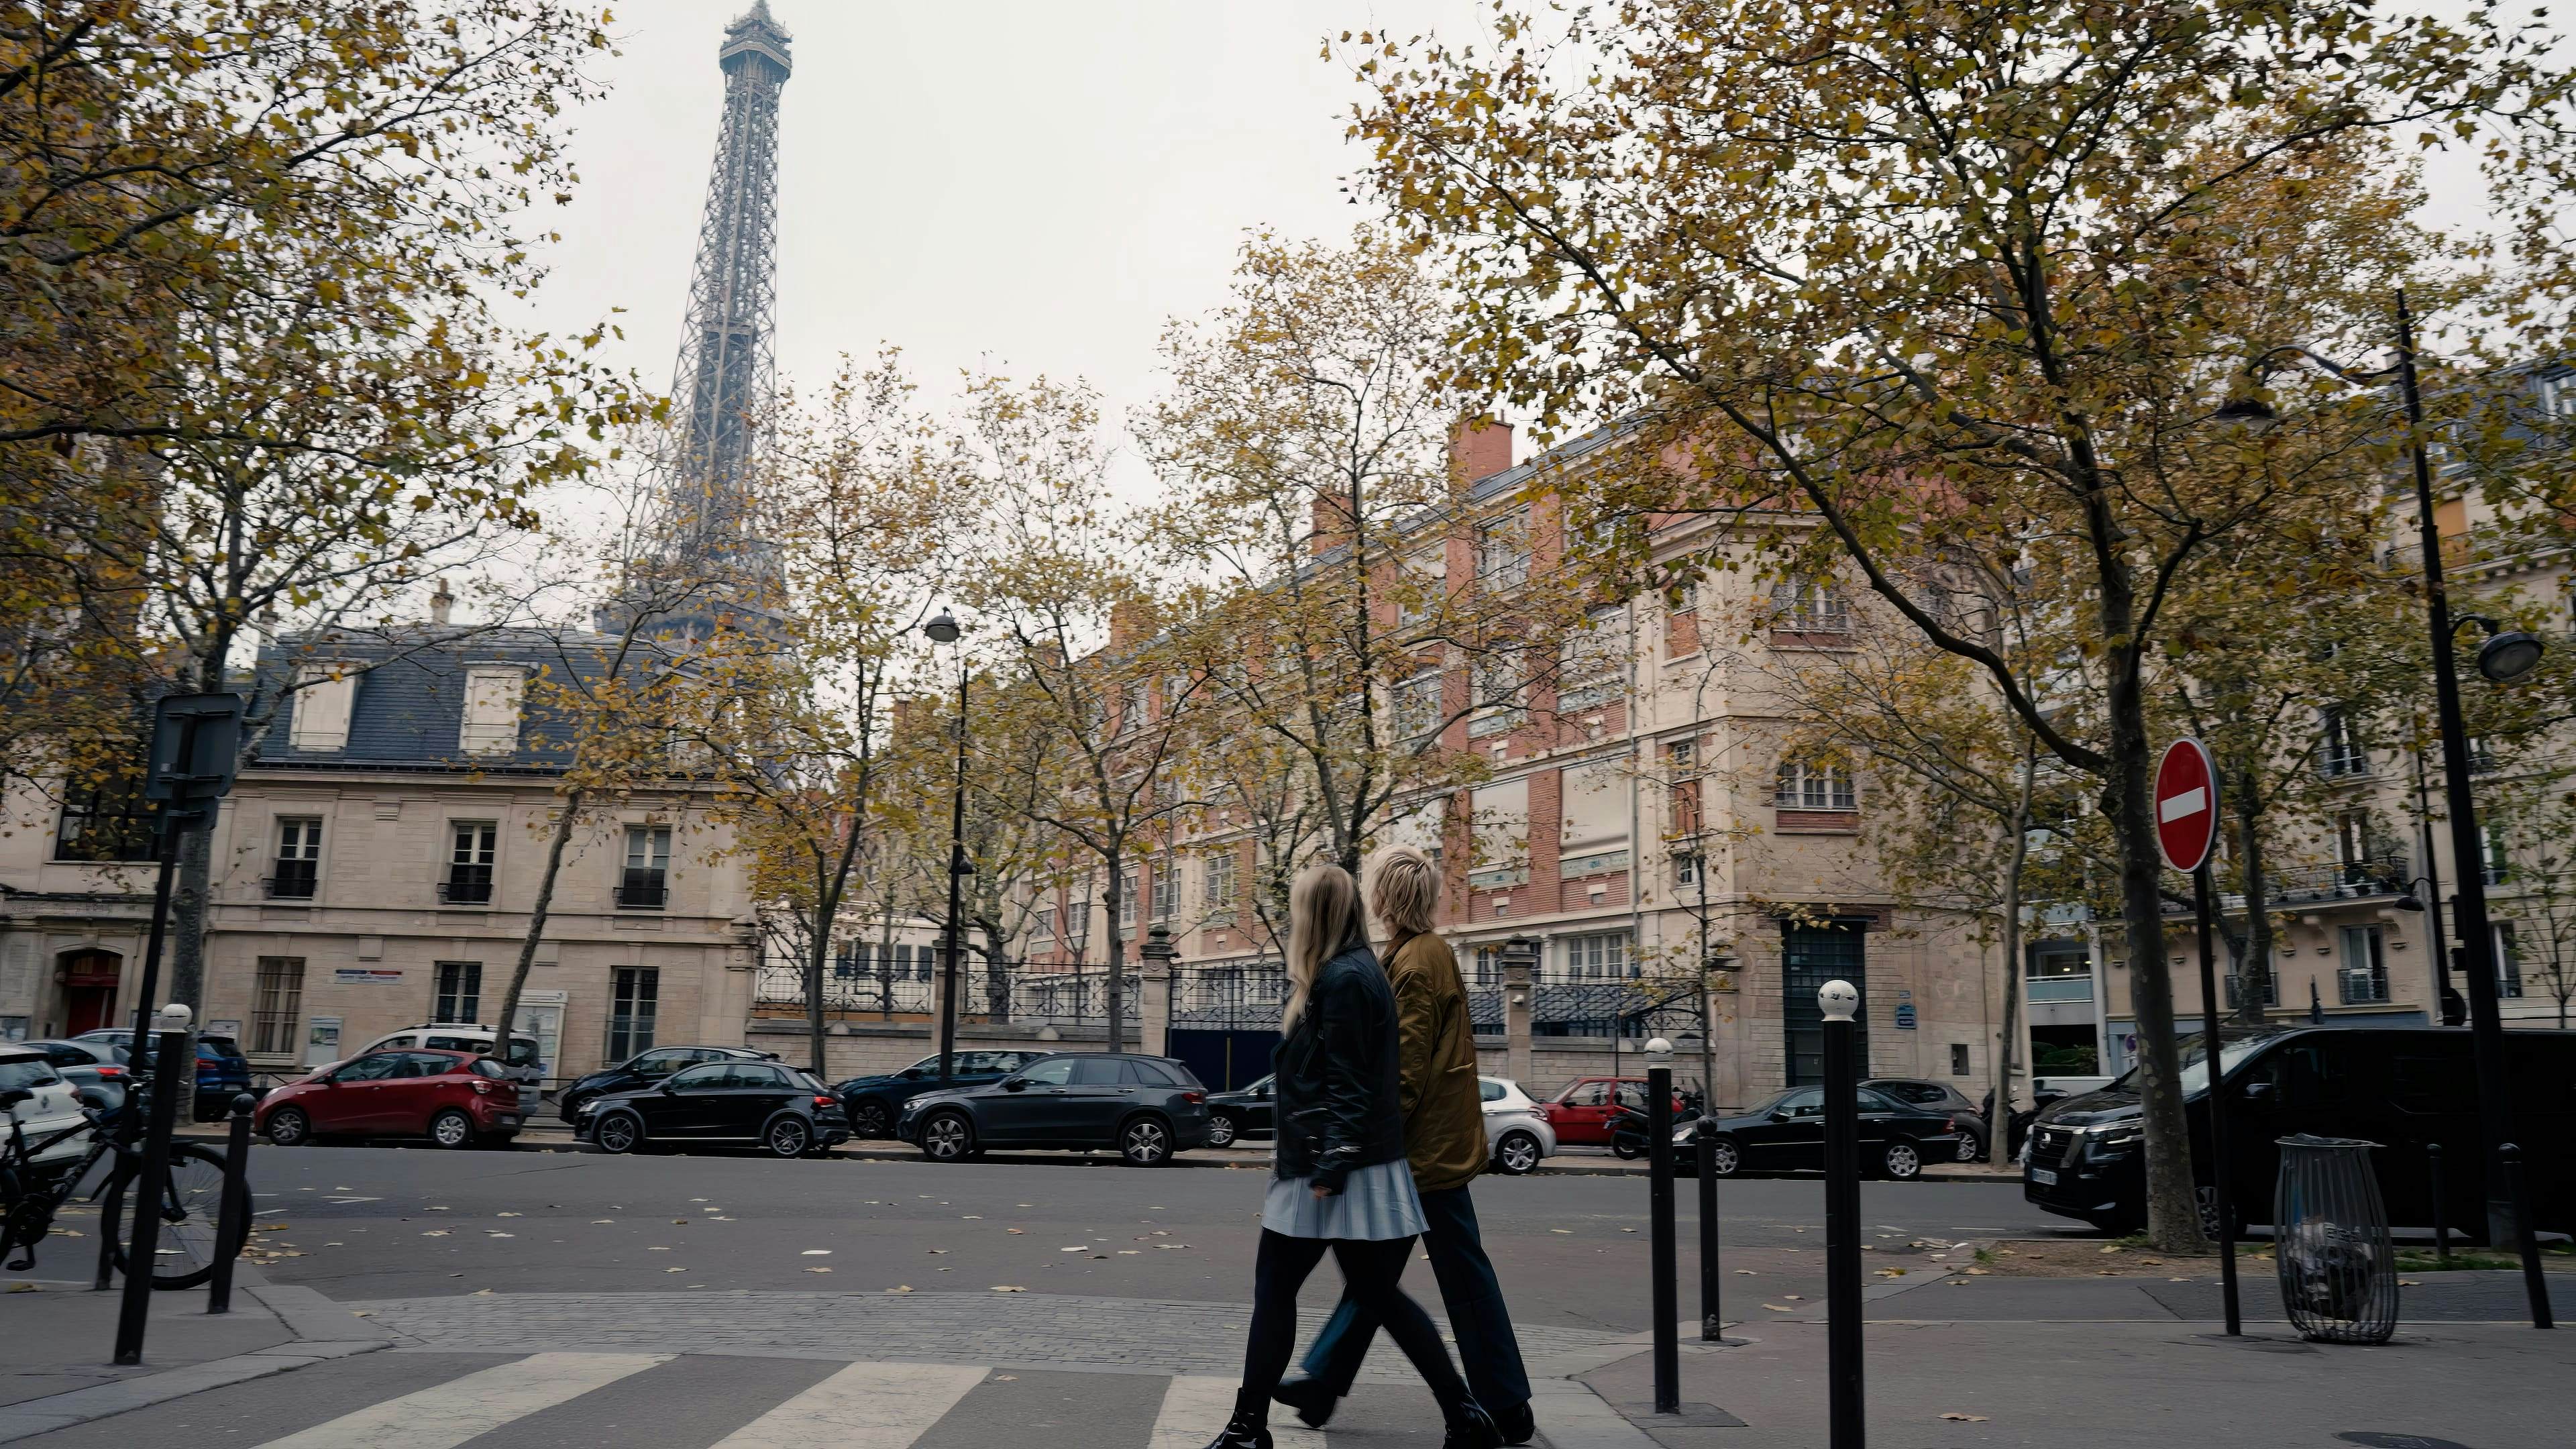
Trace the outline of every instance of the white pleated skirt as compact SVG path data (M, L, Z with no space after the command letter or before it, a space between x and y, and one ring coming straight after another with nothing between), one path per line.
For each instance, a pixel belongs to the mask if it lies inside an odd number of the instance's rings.
M1269 1188L1262 1219L1265 1229L1288 1236L1315 1239L1380 1241L1416 1236L1424 1231L1424 1219L1408 1162L1402 1158L1357 1169L1347 1176L1342 1193L1318 1199L1312 1192L1310 1177L1274 1178Z

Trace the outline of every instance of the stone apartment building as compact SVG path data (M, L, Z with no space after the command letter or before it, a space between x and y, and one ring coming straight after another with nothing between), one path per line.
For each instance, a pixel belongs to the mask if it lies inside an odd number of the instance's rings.
M294 670L301 676L222 808L213 831L202 1022L239 1040L257 1069L276 1073L338 1057L392 1029L440 1021L485 1022L497 1011L524 937L555 812L564 733L530 692L532 680L601 666L616 641L595 636L433 625L363 642L283 638L262 651L256 667L268 680ZM586 812L569 844L518 1022L539 1038L548 1077L571 1076L661 1042L741 1044L750 1012L756 936L745 863L729 854L730 832L686 793L638 797ZM148 838L128 820L21 786L10 801L14 828L0 843L0 1029L62 1035L131 1016L152 892Z

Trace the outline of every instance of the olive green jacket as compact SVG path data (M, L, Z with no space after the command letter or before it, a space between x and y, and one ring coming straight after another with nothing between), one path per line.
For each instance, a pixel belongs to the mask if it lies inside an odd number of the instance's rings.
M1397 1002L1401 1104L1409 1162L1418 1190L1428 1192L1462 1187L1482 1169L1489 1155L1483 1120L1477 1057L1465 991L1453 952L1437 933L1424 933L1397 940L1384 960Z

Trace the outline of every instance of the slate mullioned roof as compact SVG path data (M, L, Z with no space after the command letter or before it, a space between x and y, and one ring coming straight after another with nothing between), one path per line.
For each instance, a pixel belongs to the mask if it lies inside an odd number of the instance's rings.
M263 695L288 689L299 666L310 663L346 663L357 676L345 748L327 751L294 748L294 715L304 693L286 693L256 753L257 767L361 769L479 773L554 773L568 763L563 711L548 707L541 691L531 688L523 695L517 748L510 755L466 754L460 746L468 672L476 666L505 665L524 669L530 680L605 677L620 641L584 631L418 626L367 636L287 636L262 648L255 668L256 686Z

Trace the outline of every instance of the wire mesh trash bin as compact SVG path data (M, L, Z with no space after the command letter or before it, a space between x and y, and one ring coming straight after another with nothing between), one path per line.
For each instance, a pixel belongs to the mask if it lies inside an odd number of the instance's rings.
M2289 1319L2306 1339L2329 1342L2375 1344L2389 1341L2397 1322L2399 1292L2388 1218L2368 1154L2378 1143L2301 1134L2277 1139L2281 1150L2275 1213L2278 1280Z

